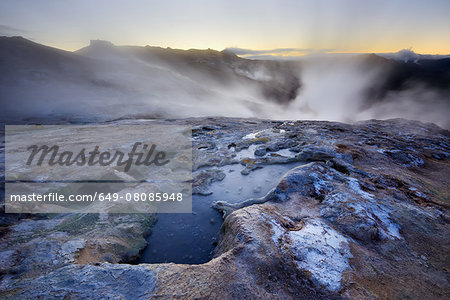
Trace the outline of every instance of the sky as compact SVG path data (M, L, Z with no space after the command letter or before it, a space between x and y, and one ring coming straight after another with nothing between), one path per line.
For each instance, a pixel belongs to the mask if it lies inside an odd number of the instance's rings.
M450 0L369 0L222 0L157 1L131 0L0 0L0 35L20 35L36 42L67 50L76 50L87 45L90 39L106 39L117 45L147 45L185 49L194 48L203 49L210 48L220 50L230 47L249 56L254 52L291 56L320 52L355 53L368 53L396 52L402 49L410 49L421 54L450 54Z

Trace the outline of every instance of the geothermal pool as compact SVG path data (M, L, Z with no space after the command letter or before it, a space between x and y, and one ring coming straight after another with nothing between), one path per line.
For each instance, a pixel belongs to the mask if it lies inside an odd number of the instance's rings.
M158 220L153 228L153 232L147 239L149 244L142 253L139 263L163 263L168 262L190 264L200 264L211 260L213 252L219 237L219 231L223 221L221 213L211 207L212 202L220 200L231 203L238 202L251 198L257 198L263 196L276 186L279 179L289 170L302 163L267 165L260 169L254 170L248 175L241 175L242 165L238 164L224 166L220 168L226 175L222 181L212 183L210 190L214 193L207 196L193 195L193 212L185 214L158 214Z

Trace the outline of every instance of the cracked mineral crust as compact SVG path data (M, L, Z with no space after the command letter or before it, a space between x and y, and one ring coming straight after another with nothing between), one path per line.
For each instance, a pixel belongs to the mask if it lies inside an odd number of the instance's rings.
M151 231L155 215L97 214L73 215L1 215L0 240L0 297L7 299L47 297L51 298L172 299L450 299L449 268L450 254L450 133L434 125L404 120L369 121L352 124L312 121L272 121L224 118L202 118L181 120L155 120L159 124L176 124L192 126L194 193L211 194L209 186L227 176L220 168L232 164L240 164L244 175L273 164L300 163L281 178L272 178L276 186L264 197L232 203L225 198L213 204L225 217L213 257L209 262L198 265L174 264L131 264L146 245L145 238Z

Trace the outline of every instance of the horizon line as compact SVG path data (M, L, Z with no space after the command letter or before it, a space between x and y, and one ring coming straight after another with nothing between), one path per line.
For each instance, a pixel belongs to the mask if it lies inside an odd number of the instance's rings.
M266 49L258 49L242 48L234 46L225 47L224 49L220 50L212 48L182 48L167 46L144 44L117 44L105 39L95 38L97 39L90 39L88 44L80 48L70 49L50 44L39 42L32 38L25 37L21 35L0 35L0 38L20 38L41 45L48 47L73 53L77 51L90 46L93 41L96 41L108 43L116 47L150 47L185 51L194 50L206 51L209 50L220 52L228 51L239 57L247 59L268 58L272 57L280 59L298 58L319 55L358 55L369 54L394 55L406 50L412 54L423 56L450 56L450 53L423 53L415 52L412 47L401 49L395 52L389 51L382 52L376 51L358 52L341 49L319 49L291 48L293 47ZM285 52L302 52L305 54L299 55L271 55L277 53L282 53ZM236 53L231 49L248 51L248 54L242 54Z

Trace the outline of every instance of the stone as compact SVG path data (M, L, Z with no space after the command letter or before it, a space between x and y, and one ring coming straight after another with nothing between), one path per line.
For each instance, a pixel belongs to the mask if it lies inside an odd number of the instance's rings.
M373 120L351 124L315 121L276 122L252 119L212 118L183 120L154 120L159 124L193 125L193 184L196 194L207 194L210 186L230 175L221 168L232 164L242 168L241 173L248 174L272 164L296 164L287 173L272 178L275 187L263 197L228 203L226 198L212 205L224 214L224 219L212 259L207 263L195 265L167 263L133 265L147 243L145 239L151 232L156 219L155 215L125 214L1 215L0 248L0 297L8 299L49 297L60 298L119 298L147 299L152 297L168 299L257 299L445 299L450 298L448 276L448 254L450 250L450 191L450 133L434 125L400 119L381 121ZM238 158L237 152L252 149L291 149L292 157L268 154L260 156Z

